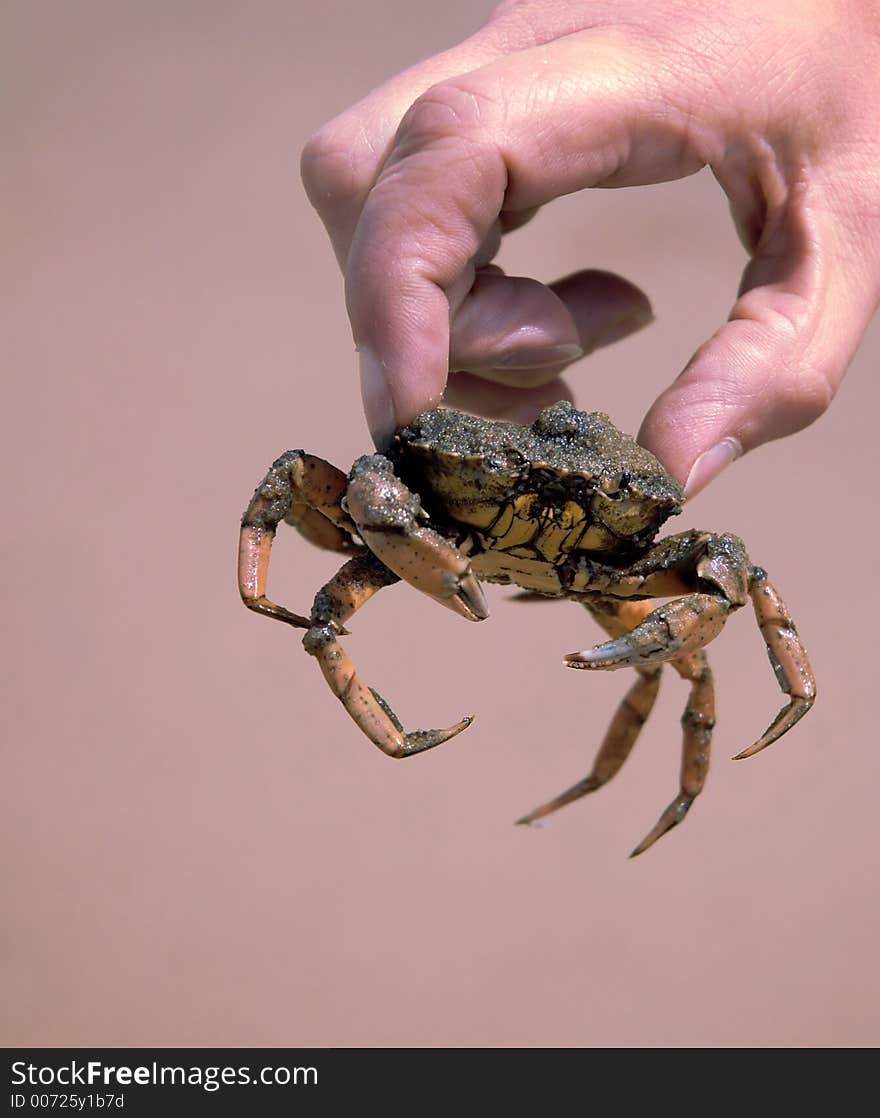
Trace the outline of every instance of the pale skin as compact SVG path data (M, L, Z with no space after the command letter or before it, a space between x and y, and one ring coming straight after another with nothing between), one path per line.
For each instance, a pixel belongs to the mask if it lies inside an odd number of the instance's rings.
M443 399L471 410L526 421L548 402L571 394L560 374L579 357L645 326L653 317L648 297L623 278L587 269L552 285L505 275L491 263L503 237L556 197L586 188L643 185L681 178L709 165L729 200L733 220L750 257L728 320L701 346L683 371L649 408L638 437L693 496L742 453L807 426L828 407L880 299L880 3L876 0L789 0L775 5L756 0L520 0L499 5L485 26L462 43L398 75L321 129L303 151L303 182L329 233L346 281L347 305L360 358L363 404L376 445L384 448L392 430Z

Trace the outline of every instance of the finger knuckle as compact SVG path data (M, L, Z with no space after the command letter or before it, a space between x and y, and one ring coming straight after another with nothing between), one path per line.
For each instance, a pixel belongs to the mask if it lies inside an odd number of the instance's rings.
M835 382L837 378L834 360L824 356L806 340L803 345L793 347L787 355L780 355L773 369L767 371L762 394L765 401L762 413L766 422L787 434L808 426L824 414L833 399Z
M493 130L498 117L498 101L484 89L464 77L444 81L429 88L411 106L403 118L398 135L400 143L421 147L453 137L458 138L484 134Z
M808 363L796 368L790 368L779 379L777 387L777 409L785 414L793 430L798 430L809 425L824 414L831 402L833 395L831 378L821 364L812 364Z
M302 151L300 165L302 180L312 204L321 212L339 200L356 192L358 188L358 171L352 145L346 142L336 129L328 125L313 134L306 143Z

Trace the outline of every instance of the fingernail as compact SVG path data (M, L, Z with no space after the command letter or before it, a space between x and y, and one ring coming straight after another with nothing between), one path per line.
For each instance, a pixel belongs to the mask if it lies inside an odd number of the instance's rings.
M526 349L516 349L492 359L490 367L503 370L530 369L538 369L575 360L584 355L584 351L579 344L567 343L538 348Z
M388 387L384 368L378 358L369 348L363 347L359 351L360 378L363 406L369 429L376 447L380 451L387 449L396 425L393 405Z
M697 458L690 470L684 489L684 497L687 501L701 491L729 465L743 454L743 448L738 439L729 435Z

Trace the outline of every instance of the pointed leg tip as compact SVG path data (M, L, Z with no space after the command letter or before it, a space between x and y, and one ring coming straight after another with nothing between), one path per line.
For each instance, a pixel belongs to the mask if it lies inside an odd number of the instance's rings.
M636 858L645 852L657 842L675 823L666 823L661 819L652 831L641 840L628 856L629 859Z
M751 746L734 756L733 760L741 760L755 755L775 742L791 729L811 708L815 697L805 698L798 696L792 699L788 706L783 708L765 732L763 736Z
M648 835L632 850L628 856L630 860L640 856L656 843L658 839L671 828L668 826L661 830L656 829Z
M628 857L632 858L638 856L646 851L672 829L682 822L693 803L695 797L683 794L675 799L663 813L655 826L634 849Z
M732 760L737 761L750 758L760 752L768 746L771 742L766 742L762 739L733 756Z

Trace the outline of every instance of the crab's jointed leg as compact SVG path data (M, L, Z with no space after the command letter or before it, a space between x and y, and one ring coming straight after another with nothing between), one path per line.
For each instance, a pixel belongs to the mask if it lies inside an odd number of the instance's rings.
M704 786L708 774L712 733L715 723L714 681L705 652L701 649L689 655L675 659L671 663L680 676L692 685L681 721L683 731L680 791L662 814L654 827L629 855L634 857L644 852L669 830L681 822Z
M419 523L423 517L418 499L395 476L390 462L382 456L365 456L354 465L350 478L322 459L294 449L276 460L255 492L241 522L238 584L244 605L255 611L308 631L303 640L306 651L317 659L328 685L363 732L389 757L406 757L433 747L463 731L473 719L468 717L448 729L406 732L385 700L363 681L337 639L347 633L343 623L381 588L404 579L470 620L481 620L489 614L482 592L466 557L439 533ZM356 554L316 596L310 618L295 614L266 597L269 561L276 528L282 520L297 528L309 541L330 550Z
M258 486L242 518L239 548L238 579L241 598L248 609L301 628L310 628L310 620L270 601L265 595L271 549L278 524L283 520L295 527L311 542L326 549L345 552L364 551L355 541L355 526L340 506L347 487L346 475L323 459L292 449L277 459Z
M338 640L349 617L379 590L400 580L374 555L366 554L352 559L316 595L309 627L303 641L306 651L315 657L330 688L362 731L388 756L400 758L422 752L450 739L470 725L472 718L467 717L448 729L406 732L390 707L380 695L363 681Z
M637 668L638 677L620 703L599 749L591 772L583 779L553 799L543 804L515 822L519 824L531 824L603 786L618 772L628 757L642 728L653 708L659 689L662 665L651 665Z
M681 721L683 730L680 792L664 812L653 829L635 849L631 856L642 853L667 831L682 820L704 785L709 765L711 737L715 721L714 686L712 674L705 653L699 650L688 654L680 654L669 663L692 687ZM533 811L517 822L530 823L599 788L617 773L629 755L653 707L659 688L662 663L637 666L638 678L620 704L602 743L590 774L564 793ZM653 601L603 601L585 603L595 618L612 637L617 638L634 628L653 612Z
M698 550L694 551L694 532L683 535L680 562L675 561L676 536L662 542L654 551L663 557L663 567L651 572L652 551L641 562L640 588L631 583L629 593L651 592L652 582L667 580L673 571L683 583L701 590L657 606L632 631L589 650L565 656L566 665L580 669L601 670L674 660L697 651L718 635L729 614L751 600L780 687L789 697L789 704L781 710L761 739L737 756L741 758L753 755L780 737L802 717L815 701L816 689L808 658L787 608L761 568L750 566L743 544L736 536L696 534Z
M781 689L790 696L789 704L781 709L762 737L750 747L740 752L734 759L745 759L764 749L789 730L812 707L816 697L816 684L807 655L788 610L775 587L768 581L762 568L752 568L749 592L757 620L766 644L769 657Z

